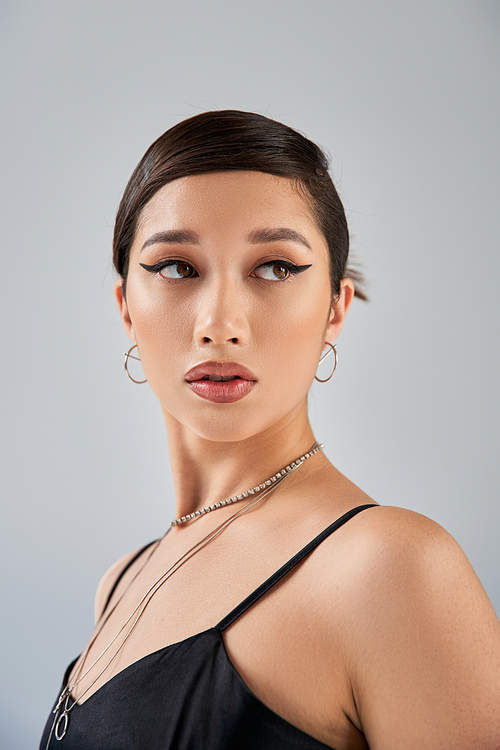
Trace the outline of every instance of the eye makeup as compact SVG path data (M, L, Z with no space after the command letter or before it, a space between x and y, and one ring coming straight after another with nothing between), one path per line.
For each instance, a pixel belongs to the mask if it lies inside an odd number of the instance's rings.
M147 271L151 273L159 273L161 270L170 266L180 265L191 268L195 270L193 266L184 261L176 259L170 259L161 261L153 265L149 265L142 263L138 264Z
M299 274L310 268L312 264L304 265L296 265L291 263L287 261L274 260L260 265L256 268L254 272L260 269L270 269L283 268L287 270L289 275L286 278ZM284 280L286 279L277 277L276 280Z
M293 264L288 261L274 260L262 264L256 267L255 272L259 269L278 267L285 268L288 272L289 276L286 277L297 275L307 270L313 264L301 265L297 265ZM184 261L173 259L161 261L153 265L149 265L142 263L138 264L147 271L154 274L161 272L161 270L167 267L177 265L191 268L195 271L194 267ZM194 278L192 277L198 273L188 276L184 276L184 278ZM276 281L285 280L285 279L276 278Z
M157 273L163 278L168 279L179 280L193 278L198 275L193 265L184 261L176 260L170 260L168 261L162 261L152 266L140 263L141 266L151 273ZM173 269L177 267L178 276L163 274L161 272L169 267Z

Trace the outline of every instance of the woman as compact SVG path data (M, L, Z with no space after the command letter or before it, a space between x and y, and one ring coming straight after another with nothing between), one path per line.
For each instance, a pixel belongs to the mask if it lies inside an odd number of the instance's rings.
M65 675L62 693L48 722L40 747L92 748L236 748L437 749L500 748L500 627L490 604L462 551L446 532L427 518L401 509L379 506L334 468L315 441L307 416L307 395L321 357L329 353L333 372L338 361L334 343L357 288L347 270L348 234L343 207L328 174L326 158L316 146L292 129L258 115L227 110L202 114L173 127L152 145L131 177L118 211L114 239L117 299L126 333L133 342L125 361L127 372L137 357L164 413L176 493L176 519L161 540L116 562L100 583L96 602L97 626L87 648Z

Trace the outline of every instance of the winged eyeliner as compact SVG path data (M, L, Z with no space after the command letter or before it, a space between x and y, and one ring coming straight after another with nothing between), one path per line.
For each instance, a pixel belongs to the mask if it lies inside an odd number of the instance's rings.
M312 264L302 265L295 265L291 263L283 261L270 261L270 262L262 264L258 267L264 266L277 265L285 267L291 274L299 274L310 268ZM154 265L149 265L142 263L138 264L150 273L157 273L163 268L180 263L182 261L174 260L168 261L161 261Z

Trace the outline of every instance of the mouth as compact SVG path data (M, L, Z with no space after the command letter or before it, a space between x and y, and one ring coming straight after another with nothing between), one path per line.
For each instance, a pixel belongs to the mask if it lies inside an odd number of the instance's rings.
M201 380L209 380L213 382L227 382L236 379L245 380L251 382L257 382L257 377L248 367L236 362L228 362L206 361L195 366L186 372L185 379L188 382L193 382Z
M219 362L211 361L199 364L189 370L185 375L185 380L193 392L202 398L217 403L232 403L239 400L252 391L257 382L257 377L246 366L233 362Z
M206 375L201 379L204 380L209 380L213 382L228 382L235 379L242 379L238 377L240 376L222 376L210 375Z

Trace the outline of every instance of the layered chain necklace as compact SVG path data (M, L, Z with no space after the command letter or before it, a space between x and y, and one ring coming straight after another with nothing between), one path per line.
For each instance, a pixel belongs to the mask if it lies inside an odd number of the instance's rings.
M324 448L324 445L316 442L308 452L285 467L272 476L267 480L259 485L252 488L243 493L231 497L227 499L174 520L170 524L171 527L187 522L213 511L221 507L229 505L251 496L259 493L267 488L272 488L272 485L280 482L306 460L313 455Z
M48 750L53 736L59 741L64 738L68 730L70 713L78 701L71 695L73 691L110 650L122 633L126 631L121 641L103 667L98 669L98 674L81 694L78 700L82 699L109 667L123 647L134 630L152 598L166 581L185 563L198 552L214 540L235 520L247 512L271 493L282 481L299 468L309 458L325 447L316 441L309 451L279 471L264 482L242 493L172 521L164 536L153 544L149 553L116 602L106 615L102 615L88 644L78 659L73 671L75 676L72 684L68 682L62 692L53 711L55 716L46 746ZM166 535L174 526L194 520L210 512L248 498L251 497L250 501L223 522L189 549L160 576L147 591L120 629L91 665L81 674L88 653L108 620L132 584L143 570Z

